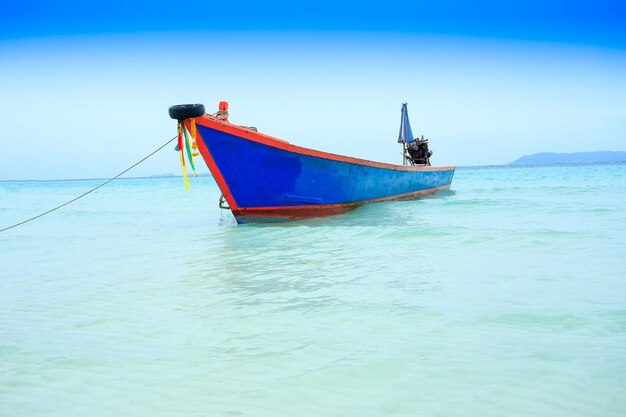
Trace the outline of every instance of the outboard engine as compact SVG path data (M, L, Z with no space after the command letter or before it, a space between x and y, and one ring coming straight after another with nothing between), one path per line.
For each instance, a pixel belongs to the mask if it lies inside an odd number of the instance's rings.
M424 139L422 136L422 139L417 139L407 145L408 161L413 165L430 165L429 159L433 152L429 148L428 143L428 139Z

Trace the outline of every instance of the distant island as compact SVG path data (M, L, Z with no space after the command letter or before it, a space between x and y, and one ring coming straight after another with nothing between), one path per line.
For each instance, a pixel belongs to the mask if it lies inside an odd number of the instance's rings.
M572 163L591 163L614 162L626 162L626 152L618 151L597 151L595 152L558 153L546 152L527 155L507 164L508 165L522 165L545 164Z

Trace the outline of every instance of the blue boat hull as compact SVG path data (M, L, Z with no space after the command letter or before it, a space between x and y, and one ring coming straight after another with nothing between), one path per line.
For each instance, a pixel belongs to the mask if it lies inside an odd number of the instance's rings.
M262 221L319 216L340 213L369 202L416 198L443 189L449 188L454 174L454 167L415 167L385 164L325 153L295 146L288 143L244 128L213 120L206 117L196 119L200 151L238 221Z

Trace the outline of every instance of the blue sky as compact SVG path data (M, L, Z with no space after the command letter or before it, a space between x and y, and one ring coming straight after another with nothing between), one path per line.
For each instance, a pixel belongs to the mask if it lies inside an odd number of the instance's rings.
M5 6L0 21L0 179L33 179L107 177L121 170L173 136L176 124L166 116L169 104L201 101L212 111L221 99L231 102L231 122L257 126L261 131L307 147L388 162L401 161L397 140L401 102L408 102L413 131L431 138L435 164L471 165L506 163L524 154L546 151L626 150L626 7L620 2L519 2L443 1L381 3L320 1L305 5L294 2L203 2L183 9L173 2L47 2ZM165 151L132 173L142 175L179 172L175 152Z

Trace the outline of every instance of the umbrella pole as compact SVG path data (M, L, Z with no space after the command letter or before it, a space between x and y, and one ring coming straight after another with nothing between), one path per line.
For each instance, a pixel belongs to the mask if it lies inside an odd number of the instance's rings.
M406 165L406 143L403 142L403 165Z

